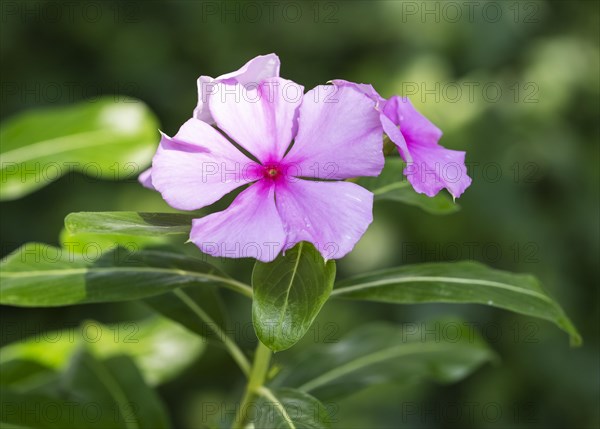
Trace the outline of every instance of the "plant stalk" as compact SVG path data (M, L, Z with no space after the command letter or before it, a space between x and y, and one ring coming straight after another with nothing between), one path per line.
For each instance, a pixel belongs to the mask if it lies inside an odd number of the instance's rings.
M259 341L256 350L245 392L239 407L232 426L233 429L243 429L248 417L247 414L248 408L252 401L258 394L266 379L272 354L271 350Z

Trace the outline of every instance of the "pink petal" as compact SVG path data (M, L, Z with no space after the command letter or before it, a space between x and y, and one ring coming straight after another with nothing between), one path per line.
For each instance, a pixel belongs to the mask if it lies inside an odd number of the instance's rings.
M347 182L322 182L294 179L278 183L276 193L276 204L284 224L287 237L285 249L291 248L300 241L312 242L326 259L338 259L350 252L365 232L372 221L373 194L365 189L353 183Z
M214 91L214 87L215 79L209 76L200 76L197 81L198 98L198 102L196 107L193 113L193 117L200 120L210 124L214 124L214 121L210 112L208 108L208 96Z
M372 100L376 103L376 109L385 102L385 99L381 97L371 84L356 83L340 79L336 79L331 81L334 84L338 86L347 86L352 87L356 89L360 92L368 96Z
M282 222L275 205L275 187L272 182L259 181L240 193L233 202L226 210L193 220L190 240L200 248L204 253L214 256L237 258L250 257L266 262L272 261L281 250L285 243L285 235Z
M276 54L272 53L270 54L258 56L250 60L243 66L239 70L219 76L215 80L224 81L234 79L238 82L244 85L251 83L259 84L262 80L273 77L279 77L280 69L280 59Z
M391 121L384 113L380 113L380 119L383 129L386 134L390 139L397 147L400 153L402 158L407 162L412 162L412 158L408 149L406 141L403 135L398 126Z
M400 154L407 164L404 173L416 191L431 197L437 194L441 189L446 188L457 199L471 183L471 179L467 174L465 163L465 152L446 149L437 143L442 135L442 131L417 111L408 99L395 96L387 101L383 107L382 124L390 139L398 146ZM400 133L393 129L399 127Z
M152 183L151 170L153 169L149 168L148 168L139 175L138 179L139 183L140 183L145 187L152 190L156 190L155 189Z
M240 84L217 83L215 87L215 91L209 99L209 108L219 128L263 163L280 161L292 140L298 107L301 103L304 88L291 81L279 78L270 78L263 81L259 84L246 88Z
M189 119L173 138L163 135L158 149L153 159L152 172L152 183L170 206L182 210L195 210L213 203L232 190L257 179L256 172L257 164L249 159L233 146L230 142L211 126L197 119Z
M277 55L273 54L258 56L249 61L237 71L222 75L214 79L209 76L200 76L197 82L198 92L198 104L194 111L194 117L208 123L215 123L208 108L207 103L208 96L214 91L214 84L223 81L228 81L232 83L238 82L244 85L251 83L258 83L265 79L279 76L280 65L280 61Z
M436 144L428 146L420 146L417 148L411 148L412 162L407 163L404 173L415 190L420 193L423 193L430 197L435 196L441 189L446 188L454 198L458 198L466 189L471 183L471 179L467 174L465 163L465 152L450 150Z
M384 114L395 124L399 126L406 140L412 142L408 145L418 144L416 145L429 145L431 142L436 143L442 137L442 131L416 110L408 98L396 96L392 96L385 104L382 109Z
M294 144L285 158L285 163L294 167L288 170L295 176L328 179L343 179L361 176L377 176L383 167L384 159L382 148L382 130L379 120L379 115L372 100L354 88L349 86L324 85L318 86L306 94L300 108L298 133Z

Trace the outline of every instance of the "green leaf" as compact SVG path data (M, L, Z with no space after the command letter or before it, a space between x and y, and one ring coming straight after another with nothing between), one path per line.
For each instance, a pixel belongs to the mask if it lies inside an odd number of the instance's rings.
M272 382L274 386L291 386L314 395L322 400L333 400L349 395L369 386L387 383L404 383L427 379L443 383L455 382L467 376L484 363L493 359L495 355L474 331L466 324L458 320L449 320L423 324L407 324L405 329L389 324L379 323L362 326L335 344L319 344L303 351L288 363Z
M147 383L151 385L158 385L174 379L193 363L201 355L205 348L205 342L200 338L179 325L160 316L139 322L130 322L118 324L108 331L105 340L103 335L101 339L90 344L89 349L101 358L124 354L132 358L140 369Z
M68 232L72 234L90 233L104 235L117 235L121 234L135 236L160 236L176 234L189 235L193 216L184 214L170 213L154 213L124 212L82 212L69 214L65 219L65 226Z
M330 428L330 419L327 408L315 398L308 394L300 391L288 388L279 389L272 391L263 387L259 392L262 398L256 403L257 410L256 415L257 417L254 422L254 429L269 429L278 428L285 429L308 428L313 429Z
M170 426L165 409L156 393L147 386L141 374L132 360L124 355L112 357L102 361L87 352L81 352L76 354L70 367L65 374L61 383L61 387L84 402L97 402L105 410L111 410L116 411L115 416L121 419L126 427L166 428Z
M129 252L134 252L147 247L164 247L169 245L168 237L164 236L139 236L120 234L70 233L64 227L59 234L59 242L62 248L72 253L83 254L106 252L119 246Z
M19 391L12 388L3 388L0 393L3 403L0 421L4 427L52 428L69 429L73 428L108 429L116 429L147 428L158 429L170 427L166 411L157 394L147 386L133 361L126 356L117 356L104 360L100 360L84 350L80 350L72 359L67 369L61 372L52 383L26 391ZM40 412L23 412L32 409Z
M31 243L23 246L5 258L0 264L0 304L33 307L49 307L98 302L109 302L141 299L161 294L185 286L198 286L203 287L209 284L227 287L249 296L253 295L250 287L225 276L214 267L198 259L179 254L153 250L136 250L116 248L106 252L97 252L93 249L86 255L38 243Z
M89 321L79 326L53 332L39 333L23 341L7 345L0 349L0 368L13 374L9 381L3 380L11 385L29 383L31 378L47 375L47 371L57 371L65 368L71 355L79 348L85 345L91 353L100 358L105 358L125 354L131 357L141 369L147 384L156 385L165 382L173 378L190 365L204 350L203 340L177 324L162 317L155 317L145 320L106 325L95 321Z
M492 306L551 321L569 334L573 345L581 345L580 335L559 304L546 294L535 277L527 274L518 274L492 269L482 264L470 261L453 263L431 263L411 265L364 274L339 282L332 293L335 297L404 304L425 303L474 303Z
M358 184L373 192L375 201L384 200L395 201L418 207L429 213L441 215L454 213L460 209L445 192L441 192L434 197L430 197L416 192L407 180L403 173L405 165L401 158L397 157L392 158L388 156L382 173L377 177L363 177L357 180Z
M42 380L54 377L55 373L53 369L34 360L18 359L12 359L5 362L5 356L0 356L0 386L10 386L27 389L31 382L35 386L40 386L40 380Z
M8 429L76 429L86 428L95 429L115 429L128 428L122 420L116 422L114 416L117 412L114 408L101 409L97 403L86 403L63 398L56 392L50 393L42 391L24 392L2 387L0 393L2 400L2 408L0 412L0 427ZM37 410L51 410L53 415L45 415L40 412L23 412L30 409ZM90 413L90 418L86 418L86 411ZM98 416L92 414L98 412ZM57 387L53 386L55 392Z
M144 103L133 99L117 101L112 97L105 97L97 100L84 102L71 106L31 111L20 114L2 123L0 133L2 164L0 170L0 200L13 200L26 195L73 171L79 172L95 178L118 180L136 177L145 166L149 164L158 140L158 122L153 114Z
M252 274L252 282L254 294L252 310L253 322L257 335L261 342L274 351L285 350L292 346L304 336L331 292L335 278L335 261L326 262L311 243L301 242L270 263L264 263L257 261Z

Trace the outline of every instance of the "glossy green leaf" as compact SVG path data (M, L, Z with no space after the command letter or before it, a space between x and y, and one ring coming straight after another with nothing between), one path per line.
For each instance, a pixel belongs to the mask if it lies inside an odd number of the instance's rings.
M10 384L19 384L28 383L30 378L43 375L46 370L57 371L65 368L71 356L82 346L86 346L89 352L100 358L104 358L125 354L131 357L141 370L147 383L154 385L170 380L192 363L204 350L203 340L177 324L162 317L155 317L147 320L123 322L118 324L105 325L95 321L89 321L79 326L52 332L39 332L25 340L5 346L0 349L0 368L11 373L13 379ZM21 377L17 375L25 372L25 367L29 373Z
M386 200L395 201L418 207L429 213L436 214L449 214L458 211L460 207L443 191L432 197L417 193L412 187L404 175L403 172L405 165L401 158L397 157L387 157L383 172L377 177L363 177L357 180L358 184L373 192L375 201L382 200Z
M16 390L11 387L5 388L0 392L3 402L0 420L2 427L79 429L83 427L93 429L120 429L143 428L161 429L170 427L165 408L158 396L145 382L133 361L126 356L115 356L105 360L100 360L84 350L80 350L71 360L67 368L59 373L52 383L28 390ZM25 410L38 410L38 412L22 412Z
M535 277L527 274L518 274L492 269L480 263L468 261L453 263L430 263L404 266L361 275L339 282L332 293L335 297L404 304L425 303L474 303L492 306L551 321L568 333L572 344L577 345L581 344L581 337L558 303L546 294Z
M267 346L275 351L285 350L301 339L307 331L331 292L335 278L335 261L325 261L312 244L301 242L270 263L256 262L252 276L254 296L252 310L253 322L258 338Z
M31 243L21 247L4 259L0 265L0 304L34 307L47 307L99 302L109 302L142 299L161 294L185 286L193 286L204 287L208 284L224 286L249 296L253 294L249 287L226 276L214 267L198 259L179 254L155 250L143 250L116 248L106 252L100 252L93 248L83 254L38 243Z
M423 379L430 379L444 383L455 382L467 376L484 363L493 359L494 354L475 332L466 324L458 320L447 320L423 324L408 324L403 327L380 323L363 326L348 335L337 343L315 345L305 350L287 363L271 384L278 386L291 386L314 395L322 400L334 400L351 394L368 386L386 383L405 383Z
M104 234L115 235L123 234L134 236L159 236L176 234L189 235L193 216L175 213L153 213L127 212L82 212L69 214L65 219L65 226L68 232L72 234L90 233L104 235Z
M327 408L314 397L304 392L288 388L273 390L263 388L260 392L261 398L256 405L256 418L253 422L255 429L294 429L305 428L316 429L329 428L331 424Z
M117 247L120 247L132 252L148 247L160 247L169 245L168 238L164 236L142 236L121 234L85 233L79 233L71 234L64 228L59 235L59 241L62 248L74 253L81 254L86 254L94 252L106 252Z
M79 172L95 178L114 180L133 179L149 164L158 142L158 124L156 118L144 103L134 99L116 100L112 97L105 97L97 100L84 102L71 106L24 112L3 122L0 127L1 155L2 162L0 168L0 200L11 200L24 196L70 172Z

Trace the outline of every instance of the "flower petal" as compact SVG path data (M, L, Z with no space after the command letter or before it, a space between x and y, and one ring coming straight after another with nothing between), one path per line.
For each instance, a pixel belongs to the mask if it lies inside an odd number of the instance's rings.
M271 182L259 181L240 193L226 210L208 215L202 218L193 220L190 240L200 248L204 253L214 256L237 258L250 257L266 262L270 262L278 255L285 243L286 238L281 219L276 208L274 195L275 187Z
M279 77L280 61L277 55L272 54L257 56L249 61L237 71L222 75L214 79L209 76L200 76L197 81L198 93L198 104L194 111L194 117L205 122L212 124L214 122L207 105L208 96L214 91L214 83L222 81L229 81L232 83L238 82L244 85L251 83L257 83L265 79L272 77Z
M382 170L384 163L382 136L382 128L373 101L357 90L349 86L324 85L314 88L305 95L301 106L298 123L299 127L294 144L285 158L285 162L292 167L288 171L295 176L328 179L343 179L361 176L377 176Z
M416 191L431 197L437 194L441 189L446 188L457 199L471 183L471 179L467 174L465 163L465 152L446 149L437 143L443 132L415 109L409 99L395 96L387 101L383 107L382 124L387 134L398 147L400 154L407 164L404 173ZM393 129L399 126L400 135Z
M139 175L138 178L139 183L143 185L145 187L152 190L156 190L155 189L152 183L151 170L153 169L149 168L148 168Z
M383 113L395 124L399 126L405 138L410 145L428 145L432 143L436 144L442 135L442 131L416 110L408 98L398 96L394 96L387 100L382 109Z
M322 182L294 179L278 183L276 191L276 204L282 219L287 236L285 249L291 248L300 241L312 242L326 259L338 259L350 252L365 232L372 221L373 194L365 189L353 183L347 182Z
M376 102L376 106L377 108L385 102L385 99L381 97L371 84L357 83L352 82L340 79L337 79L330 81L334 84L338 86L348 86L356 89L360 92L368 96L372 100Z
M446 188L454 198L458 198L470 185L472 181L468 175L465 164L465 152L450 150L436 144L429 146L419 146L418 149L410 148L413 162L408 162L406 167L404 173L415 190L420 193L423 193L430 197L435 196L441 189Z
M215 123L212 117L208 108L208 97L214 90L214 85L215 79L209 76L202 75L197 80L198 102L192 116L197 119L205 122L211 124Z
M412 157L409 152L405 138L400 130L398 125L394 124L384 113L380 113L380 121L382 125L383 129L386 134L390 139L396 146L405 162L412 162Z
M209 107L213 117L219 128L263 163L280 161L292 140L294 127L297 117L297 111L302 99L304 88L294 82L279 78L270 78L247 88L240 84L219 83L215 85L215 92L209 97Z
M152 184L162 195L169 205L180 210L195 210L213 203L232 190L257 179L257 164L249 159L237 149L213 127L197 119L189 119L173 138L163 135L158 149L153 159L152 172Z
M239 70L219 76L215 80L224 81L234 79L238 82L244 85L251 83L257 84L263 80L273 77L279 77L280 69L280 59L276 54L272 53L270 54L258 56L250 60L245 64Z

